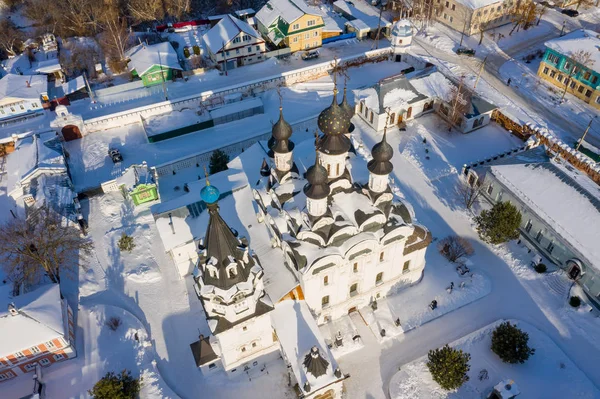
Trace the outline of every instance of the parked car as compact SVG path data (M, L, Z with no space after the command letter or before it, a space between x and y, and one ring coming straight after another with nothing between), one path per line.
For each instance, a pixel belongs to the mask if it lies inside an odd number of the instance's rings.
M458 47L455 52L459 55L474 56L475 54L475 50L469 48L463 47Z
M123 161L123 158L118 149L111 148L108 150L108 154L111 158L113 162L113 163L117 163Z
M570 17L577 17L579 14L580 13L576 10L568 9L563 9L561 12L561 13Z
M310 50L305 52L301 55L301 57L304 61L305 60L315 59L319 57L319 52L316 50Z

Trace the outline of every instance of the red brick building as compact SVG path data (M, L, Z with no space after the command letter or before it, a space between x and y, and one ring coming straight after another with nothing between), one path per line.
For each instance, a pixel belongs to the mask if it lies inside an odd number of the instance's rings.
M72 310L65 299L61 298L59 284L49 284L30 292L10 299L0 298L0 382L8 380L22 374L34 371L36 364L46 367L56 362L75 357L75 329Z

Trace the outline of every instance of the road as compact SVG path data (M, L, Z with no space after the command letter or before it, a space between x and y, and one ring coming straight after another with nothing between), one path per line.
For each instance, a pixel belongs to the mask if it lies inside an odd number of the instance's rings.
M530 39L518 42L514 45L501 51L489 53L484 69L481 74L481 78L505 97L507 101L523 109L534 120L540 118L550 130L562 132L558 135L563 139L567 136L575 140L580 138L587 125L588 121L580 118L566 119L546 104L535 100L534 96L524 98L514 87L508 87L504 79L500 74L500 69L506 62L518 57L529 49L539 48L545 41L560 36L560 30L555 29L550 32ZM468 70L475 75L479 72L481 60L476 58L462 57L439 49L420 37L416 36L412 39L421 49L415 47L414 51L437 59L446 62L458 65ZM600 135L592 131L586 136L586 141L595 146L600 148ZM581 26L570 20L565 30L566 32Z

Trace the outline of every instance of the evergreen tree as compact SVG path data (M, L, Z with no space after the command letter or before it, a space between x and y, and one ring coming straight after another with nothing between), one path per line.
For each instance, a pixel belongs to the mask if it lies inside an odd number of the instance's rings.
M94 385L93 389L88 391L93 399L136 399L139 393L141 385L140 379L133 378L130 371L124 370L118 375L112 372L108 372L105 376Z
M125 251L130 252L134 249L136 245L133 240L133 237L130 236L123 232L118 242L118 246L121 251Z
M229 161L229 156L221 150L215 150L212 154L210 159L209 168L209 173L212 174L228 169L227 164Z
M508 202L500 202L493 205L492 210L483 210L480 215L475 218L477 229L481 238L485 241L494 244L498 244L519 238L519 228L521 221L521 214L514 205Z
M514 364L518 363L522 364L532 355L535 353L535 349L529 347L528 344L529 337L527 333L521 330L516 326L507 321L507 322L500 324L494 331L492 337L492 344L491 348L493 352L499 356L503 362Z
M427 366L432 375L433 379L445 390L454 390L459 388L465 382L470 379L467 374L470 368L469 362L471 358L470 354L450 347L447 345L441 348L429 351Z

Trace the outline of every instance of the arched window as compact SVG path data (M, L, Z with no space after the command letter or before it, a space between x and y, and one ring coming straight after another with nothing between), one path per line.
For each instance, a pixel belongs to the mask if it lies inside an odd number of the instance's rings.
M362 113L364 108L364 103L361 101L359 104L359 113Z
M373 121L374 115L372 110L370 113L369 122L372 123L373 123Z
M393 125L395 121L396 114L394 113L393 112L390 116L389 124L392 124Z
M338 164L336 164L336 175L339 175L340 173L339 168L340 170L340 165Z
M331 165L329 164L327 164L327 171L329 177L331 174Z

